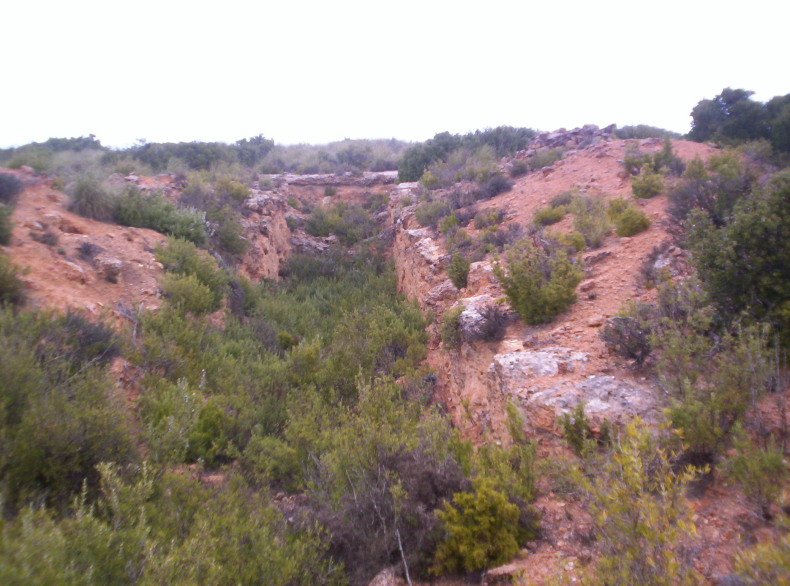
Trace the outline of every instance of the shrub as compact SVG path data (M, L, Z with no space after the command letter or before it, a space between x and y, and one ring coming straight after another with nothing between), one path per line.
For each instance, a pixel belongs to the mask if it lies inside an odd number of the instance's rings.
M671 456L655 444L646 428L637 419L626 426L610 457L589 477L577 473L577 479L589 494L595 532L603 555L594 570L595 583L604 584L696 584L697 578L690 566L690 560L682 559L681 538L696 533L684 495L685 488L694 476L690 470L673 472Z
M549 201L549 206L553 208L558 208L562 206L569 206L575 197L578 197L578 190L572 189L561 192L555 196Z
M456 348L461 342L460 320L461 316L465 309L464 305L460 305L445 312L442 318L440 329L440 337L445 347L450 348Z
M459 571L468 572L483 570L489 567L509 561L519 549L517 538L518 507L508 502L507 496L493 488L490 482L481 481L474 492L459 492L454 495L452 504L447 503L436 514L443 524L445 536L437 549L432 570L434 574Z
M584 410L584 403L579 403L571 412L562 414L559 420L559 424L563 432L563 436L573 449L576 454L583 457L589 456L598 445L607 445L611 440L608 422L601 429L597 439Z
M10 243L13 231L13 224L11 217L13 209L10 205L0 204L0 245L7 245Z
M629 145L626 149L623 164L625 170L629 175L634 176L638 175L643 167L652 163L650 155L643 153L636 145Z
M194 275L177 275L169 274L164 276L161 285L165 297L174 305L196 315L201 315L212 312L218 308L215 302L215 298L211 290Z
M507 313L497 304L492 304L484 307L480 312L483 322L480 328L479 334L481 338L486 341L498 341L502 339L504 335L507 321Z
M214 211L208 216L211 221L217 224L215 230L214 237L216 240L217 248L222 252L233 257L237 257L243 254L247 249L249 245L249 241L242 236L241 217L227 205L216 211Z
M13 305L20 305L24 303L25 299L24 283L18 278L17 274L19 270L5 253L0 252L0 308L4 305L8 304Z
M438 229L440 233L445 234L452 230L453 228L457 228L459 225L459 220L455 210L448 215L441 219L438 224Z
M29 236L34 240L48 246L54 246L58 244L58 236L54 233L48 230L42 232L32 231L29 232Z
M18 195L24 190L24 185L16 176L6 173L0 173L0 203L5 204L14 204Z
M757 586L763 584L783 584L790 572L790 532L778 539L776 543L763 543L738 554L736 558L736 572L744 580L744 584Z
M652 171L650 165L644 164L639 175L632 180L632 190L636 198L642 198L646 199L651 198L661 193L664 187L664 182L661 175Z
M366 209L358 204L348 204L344 202L338 202L328 207L316 207L306 220L305 229L309 234L316 236L328 236L334 233L345 245L351 245L361 240L369 238L376 234L377 226L374 219Z
M570 210L574 217L574 229L582 234L588 246L594 248L600 247L605 238L611 231L611 226L606 211L606 207L603 199L599 198L577 197L572 201Z
M558 222L563 219L567 210L563 205L559 207L547 207L536 210L533 215L533 221L536 225L543 226L551 225Z
M571 252L582 252L586 247L586 242L584 237L578 230L574 230L567 233L560 233L555 235L559 243L569 248Z
M530 172L531 169L529 163L526 159L516 159L511 162L511 165L509 171L510 177L514 179L525 175Z
M84 177L79 179L71 191L71 200L69 204L69 210L82 216L101 221L108 221L113 219L115 207L115 198L109 193L104 188L95 178L89 177Z
M625 237L632 236L645 230L652 224L646 214L631 203L622 199L610 200L607 212L614 224L616 233L620 236Z
M448 274L453 284L456 288L461 289L467 286L467 280L470 268L470 262L461 253L457 252L453 254L448 270Z
M574 290L583 277L582 271L567 257L566 253L550 245L535 246L529 238L523 238L508 249L506 257L508 269L506 273L498 263L494 268L495 275L501 283L513 309L517 311L523 320L531 325L546 322L565 309L576 300Z
M483 200L492 198L504 192L508 191L512 188L513 183L499 173L496 173L484 181L476 191L477 199Z
M217 265L216 261L206 253L198 249L192 242L175 238L170 238L166 246L157 248L156 257L164 266L166 270L182 276L193 276L203 285L208 288L212 295L212 301L208 311L214 311L220 307L222 300L226 293L228 284L228 277Z
M689 217L689 243L700 278L726 315L735 316L745 311L758 320L766 319L774 322L785 343L790 339L790 320L788 316L788 292L790 288L790 265L786 261L790 254L790 172L784 171L773 176L762 193L754 194L735 205L730 222L716 230L712 220L699 210Z
M623 315L615 316L607 320L599 335L609 350L623 357L635 360L640 366L649 355L652 349L650 341L650 321L652 317L652 306L645 304L637 304Z
M662 150L657 153L653 156L653 167L656 172L664 172L676 176L682 175L685 169L685 163L674 153L671 141L669 137L665 137Z
M527 159L529 166L532 170L538 170L552 165L557 161L562 159L564 153L562 149L541 149Z
M771 519L771 508L782 496L784 483L788 476L788 471L783 460L783 452L781 448L770 446L765 449L761 449L751 443L742 431L738 431L735 443L736 453L729 458L726 464L729 474L742 488L749 501L765 519Z
M173 237L188 240L198 245L202 245L206 243L205 220L205 213L194 209L182 208L171 202L162 194L143 195L137 188L130 188L126 193L118 197L115 209L115 219L119 224L137 227L149 228Z
M493 208L482 210L476 213L474 217L474 227L479 230L491 226L500 224L504 218L504 211L500 209Z
M422 226L435 228L440 220L451 213L451 207L445 200L435 200L422 203L415 210L415 217L418 223Z

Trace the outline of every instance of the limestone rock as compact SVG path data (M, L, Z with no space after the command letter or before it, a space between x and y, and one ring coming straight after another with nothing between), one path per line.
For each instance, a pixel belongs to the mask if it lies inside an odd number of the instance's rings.
M124 265L123 261L117 258L108 255L104 253L100 253L93 258L93 261L98 275L107 281L113 283L117 283Z

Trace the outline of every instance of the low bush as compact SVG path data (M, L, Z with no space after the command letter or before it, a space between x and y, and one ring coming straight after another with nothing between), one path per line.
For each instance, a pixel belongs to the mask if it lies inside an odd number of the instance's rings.
M570 210L573 215L573 225L575 230L581 233L589 247L594 248L601 246L605 238L611 231L611 227L606 210L606 206L602 198L584 197L575 197L571 203Z
M115 208L115 197L106 190L97 179L90 177L83 177L77 181L74 187L70 189L71 198L68 209L73 212L86 217L101 221L109 221L114 218Z
M415 210L415 217L420 226L436 228L440 220L450 214L452 210L450 204L443 200L435 200L421 203Z
M614 224L616 233L620 236L625 237L629 237L648 229L651 223L649 219L645 213L626 200L622 199L614 199L609 202L607 213Z
M205 219L205 213L192 209L180 207L173 203L161 194L144 195L135 188L131 188L117 198L115 210L115 220L123 225L153 229L172 237L188 240L198 245L202 245L206 242Z
M483 210L476 213L474 217L474 227L479 230L491 226L499 225L504 219L504 210L492 208Z
M632 176L639 175L641 169L646 165L651 165L652 160L649 154L643 153L635 144L630 144L625 151L623 163L624 168L627 173Z
M455 348L461 343L460 318L465 309L464 305L460 305L445 312L442 318L440 329L440 337L445 347L450 348Z
M212 291L194 275L181 275L167 274L163 279L161 285L164 296L175 306L196 315L202 315L212 312L218 308Z
M442 521L444 536L437 549L432 573L437 574L448 572L470 572L483 570L489 567L509 561L519 549L517 534L519 511L518 507L510 503L505 494L495 489L490 481L480 481L474 492L458 492L454 495L452 504L446 503L443 508L437 511L437 516Z
M579 403L572 411L561 415L559 422L564 437L577 455L584 457L590 456L599 445L608 445L612 439L610 436L611 432L607 420L596 436L584 409L584 403Z
M350 245L373 236L377 233L377 225L375 220L365 208L358 204L348 204L344 202L338 202L328 207L316 207L307 219L305 225L306 233L316 236L328 236L333 233L343 244Z
M567 211L567 208L563 206L557 207L546 207L537 209L533 215L533 221L536 225L543 226L551 225L558 222L563 219Z
M206 253L198 249L191 241L174 238L170 238L166 246L157 248L156 257L164 266L166 270L181 276L192 276L210 291L212 300L207 311L214 311L220 307L223 298L227 292L228 282L228 277L217 265L216 261ZM185 283L180 283L175 287L183 289ZM200 288L194 288L196 292ZM201 293L196 296L201 297Z
M553 208L558 208L562 206L569 206L575 197L578 197L578 190L573 189L562 192L552 197L548 205Z
M460 253L456 252L452 256L448 270L448 274L454 286L459 289L465 288L467 285L467 280L470 268L470 263L468 259Z
M626 358L635 360L637 364L642 364L649 355L652 349L650 341L651 329L651 321L655 318L652 305L640 303L634 305L621 315L615 316L609 319L600 331L599 335L610 351Z
M477 199L481 200L490 199L504 192L508 191L512 188L513 183L499 173L495 173L487 179L482 182L476 192Z
M691 566L691 560L683 556L682 542L686 537L694 534L694 526L684 492L694 476L690 469L677 472L672 468L673 456L657 445L646 427L638 420L628 424L616 442L612 453L590 477L576 473L577 479L589 495L595 535L602 555L592 572L593 583L608 584L697 584L700 577L695 574Z
M54 233L49 230L38 232L40 231L30 231L29 235L31 239L48 246L54 246L58 244L58 236Z
M650 165L645 164L639 175L632 180L632 190L635 197L645 199L651 198L659 194L664 188L664 181L662 176L658 173L653 172Z
M507 320L507 314L505 310L497 304L490 304L481 309L480 314L483 320L479 330L480 338L485 341L499 341L504 337Z
M739 430L736 434L735 453L729 457L725 465L731 478L735 480L741 487L748 500L765 519L770 519L772 515L771 507L780 501L782 495L784 483L788 476L788 471L783 461L782 448L769 446L765 449L761 449L753 444L743 432Z
M7 245L10 243L13 231L13 224L11 217L13 209L10 205L0 204L0 245Z
M24 189L23 183L16 176L6 173L0 173L0 203L5 204L15 204L17 197Z
M581 269L569 258L565 252L551 243L534 244L530 238L526 237L513 244L506 252L507 272L497 263L494 267L495 275L501 283L511 305L524 321L530 324L544 323L550 320L557 314L565 310L576 298L574 290L583 277Z
M4 305L22 305L26 299L24 284L17 275L19 271L18 267L12 263L9 257L4 253L0 252L0 308Z

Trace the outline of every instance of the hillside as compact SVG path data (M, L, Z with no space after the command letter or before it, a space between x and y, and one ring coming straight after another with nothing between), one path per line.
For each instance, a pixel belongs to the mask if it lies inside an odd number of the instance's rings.
M246 408L280 417L266 430L263 453L318 462L319 441L300 452L309 421L320 435L320 416L310 420L317 398L302 399L306 420L292 429L276 403L281 384L266 377L298 380L293 387L323 390L326 376L341 392L323 400L332 405L349 397L345 384L361 384L362 376L392 378L429 395L423 410L439 405L463 438L494 450L517 445L507 407L514 404L522 421L521 432L535 442L537 471L532 505L540 518L538 529L509 563L487 570L485 583L551 584L561 579L582 579L604 556L587 496L568 479L577 458L564 435L562 418L580 408L589 423L590 438L601 441L606 429L622 430L636 418L656 435L672 402L652 357L644 362L618 355L602 339L601 330L631 303L657 304L659 292L644 275L663 273L674 283L693 274L689 251L682 247L665 188L653 198L633 198L634 176L622 164L637 147L642 156L654 157L668 147L660 138L620 140L604 129L587 128L536 135L527 148L497 162L503 172L547 149L563 150L557 161L514 177L509 190L447 211L436 227L417 221L427 204L457 197L465 182L427 192L420 183L396 183L396 172L331 175L261 175L251 181L237 211L245 246L227 283L257 310L234 308L231 294L208 312L205 340L234 316L273 352L248 374L229 375L234 391L265 378L266 398L230 399L221 407L239 429ZM0 169L25 183L11 217L14 226L10 243L2 248L22 271L29 308L78 311L111 324L123 336L135 335L144 310L171 316L164 283L171 270L161 256L168 237L153 230L91 220L68 211L69 196L54 188L52 178L28 168ZM507 253L512 241L499 248L479 244L496 230L536 241L546 234L527 227L561 193L582 202L626 200L650 219L648 228L625 238L609 230L595 246L584 245L578 255L580 275L572 304L544 323L528 325L511 306L496 270L510 268ZM360 374L340 371L363 353L376 331L401 328L394 316L378 317L382 309L361 309L378 319L362 342L354 340L355 307L347 306L339 317L323 306L315 319L347 330L335 339L327 330L308 338L299 316L283 317L288 300L303 299L341 305L354 288L336 298L309 288L279 289L303 268L288 263L352 247L348 229L322 232L335 213L345 219L354 210L354 251L343 269L328 269L327 283L358 273L367 253L380 250L393 262L396 288L426 316L425 354L408 350L417 338L409 308L392 310L405 324L370 362L359 362ZM697 535L679 537L680 550L697 576L712 584L733 584L736 556L754 543L773 543L781 539L788 480L785 473L779 503L770 503L770 515L758 515L730 475L717 467L684 494ZM194 355L170 355L151 342L155 359L140 360L141 342L134 338L134 349L118 355L111 371L116 389L122 393L141 453L153 457L143 429L155 425L140 412L151 408L144 395L181 383L205 393L204 405L230 397L211 372L225 374L222 364L211 364L202 374L181 372ZM323 476L355 442L352 436L303 480L282 481L275 463L255 478L276 508L293 521L300 510L311 511L331 528L340 523L324 509L310 509L316 484L325 479L327 494L346 482ZM188 477L191 473L203 486L225 485L239 468L247 472L246 446L220 447L218 440L198 456L159 460ZM776 376L783 386L754 400L754 411L762 414L767 436L786 434L790 393L787 377ZM145 193L159 190L171 201L177 201L185 189L175 175L131 175L113 177L116 184L135 185ZM686 166L697 157L704 163L722 152L712 145L673 138L670 149ZM389 569L374 580L375 585L407 583L398 565L407 561L398 535L399 550L390 542ZM471 262L465 286L456 287L449 270L456 254L467 254ZM578 216L567 203L560 218L548 228L555 235L572 233ZM492 307L497 309L502 331L486 339L478 334ZM161 346L181 344L189 335L150 320L163 331ZM241 360L249 350L246 341L216 354ZM492 211L498 219L494 227L476 225L472 219ZM448 344L445 318L454 312L456 341ZM341 546L330 545L331 554L349 555L350 531ZM442 577L439 584L474 583L474 571L462 581ZM467 210L470 216L451 225L444 218ZM347 486L333 506L352 502ZM217 252L216 271L233 263ZM329 375L313 364L323 360L333 365ZM257 431L238 432L249 443ZM352 581L370 578L361 568ZM667 184L680 183L681 177L667 175ZM163 371L167 383L150 382Z

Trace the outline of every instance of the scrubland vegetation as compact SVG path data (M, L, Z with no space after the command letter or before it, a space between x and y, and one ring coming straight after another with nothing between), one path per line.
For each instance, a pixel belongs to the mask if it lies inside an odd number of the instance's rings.
M533 506L540 472L550 470L558 493L573 495L589 511L596 558L586 570L587 584L699 584L693 565L694 522L685 496L690 485L713 475L734 483L760 522L780 523L789 424L769 424L758 403L772 400L781 412L790 329L790 176L785 168L787 97L759 105L741 90L727 90L694 108L692 138L720 141L734 147L706 160L680 161L669 142L655 155L629 150L622 164L633 178L634 198L605 200L575 190L557 194L523 227L507 222L503 211L481 205L513 185L496 167L499 158L524 147L533 131L504 127L458 137L445 133L411 147L397 141L345 141L322 147L280 147L261 136L231 144L141 144L125 151L105 150L95 138L56 139L0 153L6 164L51 171L71 196L71 210L92 218L159 230L170 237L154 254L165 269L163 307L136 315L134 328L118 331L76 312L57 314L26 308L22 269L0 256L0 583L366 584L383 567L394 566L411 579L477 573L509 560L528 542L540 538L540 518ZM244 201L256 174L271 172L356 172L397 167L402 180L421 181L423 194L413 209L418 223L442 236L450 256L448 275L458 289L466 286L471 262L489 257L511 308L528 324L547 323L571 306L583 273L577 253L600 246L611 233L633 237L651 226L638 201L666 193L675 243L690 252L691 274L676 280L654 268L658 248L643 268L643 285L658 288L655 303L631 303L600 330L613 358L656 379L666 398L665 423L651 432L638 420L622 426L590 424L582 404L559 421L574 460L543 462L514 405L506 405L506 438L473 444L459 433L433 395L435 376L425 364L428 318L396 293L394 268L386 259L375 218L387 199L374 193L364 203L305 207L304 229L314 236L337 236L336 244L321 254L292 256L281 271L282 281L250 282L232 268L247 246L239 231ZM787 573L788 539L740 553L734 570L745 583L779 583ZM502 339L506 317L502 306L487 307L480 332L461 332L462 305L442 315L437 327L445 349L453 353L461 344ZM109 172L178 171L183 184L179 201L134 188L114 189L98 179ZM0 174L0 244L9 242L9 213L23 185L11 175ZM511 177L548 165L563 154L552 151L525 163ZM617 129L622 138L669 136L649 126ZM135 382L127 389L114 380L122 361ZM568 217L565 232L550 227Z

